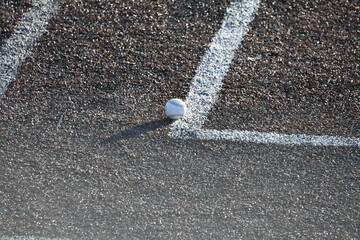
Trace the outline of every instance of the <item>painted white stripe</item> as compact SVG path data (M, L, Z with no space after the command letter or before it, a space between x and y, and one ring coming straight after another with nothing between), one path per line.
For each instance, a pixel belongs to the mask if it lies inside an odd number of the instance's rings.
M206 52L194 78L194 82L189 92L186 102L188 109L187 115L181 120L175 123L179 127L184 124L192 128L201 128L206 119L209 111L210 111L216 100L218 91L221 89L223 79L226 74L234 56L235 52L238 48L243 38L247 33L249 29L249 25L253 18L260 2L260 0L246 0L242 1L237 0L228 8L227 13L220 29L215 36L207 52Z
M61 238L48 238L32 236L0 236L0 240L69 240L71 239Z
M59 0L36 0L30 10L23 15L13 34L5 42L2 46L0 52L0 99L1 99L8 85L15 77L20 67L32 50L39 38L45 31L49 20L57 11L60 4Z
M268 133L253 131L220 130L194 129L188 129L172 128L170 135L177 138L190 139L213 140L224 140L238 142L248 142L270 144L293 145L301 145L324 146L355 146L360 147L360 138L342 137L326 136L306 135L302 134L296 135L291 135L272 133Z
M236 0L229 8L220 29L214 38L199 67L194 78L194 82L189 92L186 102L188 109L186 116L182 119L176 121L170 127L170 136L177 138L190 139L215 140L225 140L239 142L249 142L271 144L298 145L329 146L360 146L360 138L328 136L302 135L291 135L272 133L266 133L253 131L219 130L213 130L201 129L207 117L217 98L217 94L220 90L222 85L222 81L243 38L247 33L249 29L249 25L253 18L260 3L260 0Z

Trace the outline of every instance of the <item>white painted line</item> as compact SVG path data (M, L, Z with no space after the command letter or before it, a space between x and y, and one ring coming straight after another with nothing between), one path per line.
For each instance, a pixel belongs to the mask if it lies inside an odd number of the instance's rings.
M184 119L176 122L175 126L180 126L185 125L191 128L201 128L207 117L208 113L213 106L216 100L218 91L220 91L222 85L222 81L225 76L234 56L235 52L238 48L243 38L247 33L249 29L249 25L253 18L261 0L236 0L228 9L225 18L220 29L215 36L198 69L194 78L194 82L189 92L186 102L188 108L188 112Z
M360 138L328 136L302 135L291 135L250 131L222 130L213 130L201 129L207 118L209 112L214 105L222 85L222 81L226 74L236 51L241 43L242 39L247 33L252 20L260 3L260 0L236 0L229 8L221 27L215 36L198 69L194 78L194 82L189 92L186 102L188 109L186 116L182 119L175 121L170 127L170 136L176 138L191 139L214 140L225 140L239 142L249 142L271 144L298 145L329 146L360 146Z
M342 137L326 136L306 135L302 134L296 135L290 135L273 133L269 133L253 131L220 130L194 129L188 129L171 128L170 136L178 138L187 139L215 140L222 140L238 142L248 142L269 144L292 145L300 145L323 146L355 146L360 147L360 138Z
M30 53L40 37L45 32L49 20L57 11L60 4L59 0L36 0L30 10L23 15L14 32L5 42L1 47L0 54L0 99L1 99L8 85L15 77L22 64Z
M0 240L69 240L71 239L61 238L48 238L32 236L0 236Z

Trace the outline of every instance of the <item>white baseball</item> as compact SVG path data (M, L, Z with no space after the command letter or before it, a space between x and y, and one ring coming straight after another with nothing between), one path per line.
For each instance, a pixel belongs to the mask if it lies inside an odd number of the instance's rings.
M186 113L187 109L186 104L180 99L172 99L168 101L165 106L165 113L168 118L173 119L179 119L183 117Z

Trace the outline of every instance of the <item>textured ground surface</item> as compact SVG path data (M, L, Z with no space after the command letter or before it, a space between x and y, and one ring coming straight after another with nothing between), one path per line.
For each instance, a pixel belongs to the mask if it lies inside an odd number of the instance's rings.
M22 14L27 10L28 10L31 5L31 1L29 0L2 0L0 4L0 44L2 45L4 41L4 40L8 38L14 30L14 28L16 25Z
M208 121L208 128L225 128L264 131L274 131L279 133L351 136L360 137L360 123L359 119L360 107L360 80L359 61L360 53L358 41L359 37L358 27L360 23L358 4L352 1L286 1L283 5L278 1L263 1L263 8L259 9L251 31L243 42L243 46L239 50L229 74L224 81L223 91Z
M0 102L0 235L14 236L27 235L75 239L357 239L360 233L359 184L360 157L359 148L287 146L173 139L168 137L170 120L163 120L163 106L168 99L174 97L185 98L199 62L220 25L230 1L164 1L93 1L64 1L57 15L50 21L48 31L41 39ZM252 28L235 58L217 103L209 117L205 127L215 129L237 129L359 137L359 31L359 9L354 1L279 1L262 1ZM26 1L1 1L0 6L2 24L0 42L6 39L23 10L29 7ZM57 124L61 116L63 121L57 130Z

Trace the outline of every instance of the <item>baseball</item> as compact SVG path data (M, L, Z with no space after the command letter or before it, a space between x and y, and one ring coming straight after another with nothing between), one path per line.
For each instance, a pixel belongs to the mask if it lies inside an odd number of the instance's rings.
M165 106L165 113L168 118L173 119L179 119L183 117L186 113L187 108L185 103L180 99L172 99L168 101Z

